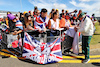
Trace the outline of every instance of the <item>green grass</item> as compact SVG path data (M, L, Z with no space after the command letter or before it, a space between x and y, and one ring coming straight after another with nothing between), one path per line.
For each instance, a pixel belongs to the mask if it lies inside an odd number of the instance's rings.
M100 44L100 26L98 22L95 24L96 29L95 33L92 38L91 41L90 45L95 45Z

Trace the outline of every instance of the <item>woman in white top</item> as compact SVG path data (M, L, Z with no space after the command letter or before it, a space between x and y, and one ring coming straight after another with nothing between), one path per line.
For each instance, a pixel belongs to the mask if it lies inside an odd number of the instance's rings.
M60 26L59 27L60 23L60 20L57 18L59 18L59 14L56 12L53 13L53 18L49 20L48 24L48 28L54 30L50 32L50 36L59 35L59 31L56 30L59 30Z
M60 26L59 27L60 23L60 20L58 19L59 15L57 12L54 12L53 15L53 19L50 19L48 23L48 28L51 29L55 30L59 30Z

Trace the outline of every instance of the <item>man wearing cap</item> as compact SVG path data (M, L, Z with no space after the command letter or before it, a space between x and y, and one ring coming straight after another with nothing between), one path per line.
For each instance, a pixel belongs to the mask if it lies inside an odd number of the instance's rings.
M87 15L83 12L80 13L79 11L80 14L77 14L80 16L78 17L80 21L81 19L81 22L79 26L80 27L75 27L75 30L79 32L81 32L82 36L82 54L86 55L85 56L85 59L81 62L86 63L88 63L90 59L89 56L89 51L90 47L89 46L93 33L93 24L90 18L86 16Z

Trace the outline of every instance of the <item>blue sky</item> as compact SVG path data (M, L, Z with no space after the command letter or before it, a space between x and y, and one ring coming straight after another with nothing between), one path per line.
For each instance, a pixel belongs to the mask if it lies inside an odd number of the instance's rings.
M23 11L28 11L34 9L34 6L37 6L39 9L40 11L43 7L44 8L48 9L48 12L50 12L52 8L59 9L59 11L60 13L62 9L69 10L69 12L75 10L76 9L80 10L78 9L82 9L83 11L88 13L88 15L92 15L90 14L95 13L96 16L100 16L100 0L21 0L22 4L22 8L21 10L21 5L20 0L0 0L0 10L10 11L14 11L17 12L22 10Z

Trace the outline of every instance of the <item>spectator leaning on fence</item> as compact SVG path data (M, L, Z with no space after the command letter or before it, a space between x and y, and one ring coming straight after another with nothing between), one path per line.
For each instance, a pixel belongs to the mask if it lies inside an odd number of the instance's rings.
M23 26L22 28L22 23L17 19L16 18L13 14L8 14L7 16L9 20L9 31L14 35L16 35L22 32Z
M69 19L70 19L69 14L66 14L66 16L63 14L62 13L62 17L60 21L60 26L61 28L65 28L66 30L66 27L68 31L69 27L72 27L71 23ZM65 17L66 18L63 17L64 15Z
M56 12L54 12L53 15L53 19L50 19L48 25L49 25L49 29L51 29L56 30L60 28L59 24L60 26L59 14Z
M81 12L79 16L79 18L81 21L80 25L78 26L80 27L75 27L75 30L79 32L81 32L82 36L82 54L86 55L85 56L85 59L81 62L86 63L90 60L89 55L89 51L90 47L89 46L93 33L93 24L90 18L86 16L87 15L83 12Z
M34 28L36 29L41 33L42 33L46 31L46 27L48 24L49 18L47 16L47 9L43 8L42 10L41 8L41 12L39 16L37 16L35 21L34 22Z
M59 33L60 32L54 30L60 30L58 29L60 29L60 25L59 14L56 12L53 13L53 18L49 20L48 24L48 28L53 30L53 31L50 32L50 36L52 36L57 35L58 37Z

